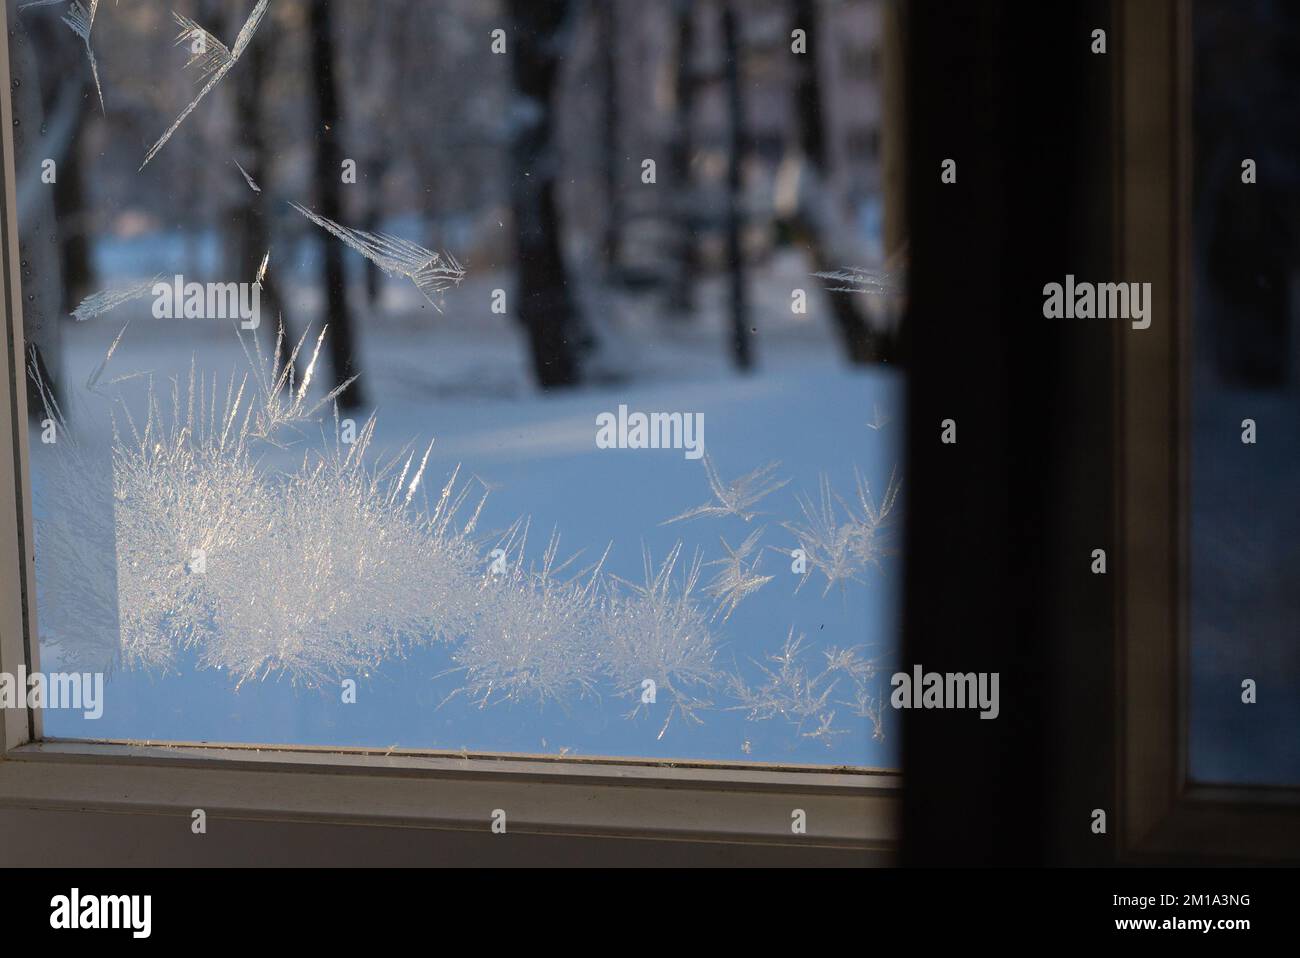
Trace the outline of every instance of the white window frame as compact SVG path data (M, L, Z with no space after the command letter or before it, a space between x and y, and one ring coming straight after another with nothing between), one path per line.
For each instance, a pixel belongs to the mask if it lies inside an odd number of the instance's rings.
M6 808L99 811L150 815L158 830L176 834L175 816L188 820L196 807L224 819L490 831L493 809L508 810L509 834L571 835L735 844L771 849L774 864L793 846L835 849L860 865L894 862L898 841L900 776L894 771L806 766L612 759L559 759L543 756L326 748L64 740L44 740L38 710L0 709L0 819ZM39 670L34 572L23 327L19 276L8 44L0 41L0 133L3 191L0 197L0 286L5 306L6 352L0 366L0 671ZM797 835L791 827L793 810L804 810L807 831ZM0 7L0 38L7 37L6 13Z

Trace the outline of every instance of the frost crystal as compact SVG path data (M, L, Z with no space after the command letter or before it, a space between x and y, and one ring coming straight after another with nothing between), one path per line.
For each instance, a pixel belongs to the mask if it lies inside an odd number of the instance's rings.
M896 477L892 477L880 503L876 504L864 479L858 474L856 478L857 502L851 506L832 490L828 478L821 476L819 501L815 503L809 496L799 496L798 501L804 521L783 523L784 527L795 536L806 555L809 567L800 583L800 588L816 569L826 578L825 595L837 584L843 587L848 581L862 581L861 575L869 565L880 568L880 559L889 552L884 540L884 532L890 520L900 487ZM840 522L837 501L845 515Z
M441 312L441 308L432 295L458 285L465 275L465 270L450 254L434 252L407 240L386 233L375 233L347 228L296 203L289 204L310 220L374 263L389 276L408 278L431 304Z
M254 349L250 354L245 338L240 334L240 342L255 378L259 401L251 411L253 416L249 435L277 446L282 445L282 432L287 427L313 422L317 412L335 399L355 380L356 375L338 385L319 401L311 401L308 392L328 329L322 328L300 383L295 384L296 360L306 340L306 332L294 347L287 360L283 360L284 326L278 326L275 352L269 360L265 357L259 339L252 337Z
M57 426L56 444L33 443L31 452L41 480L32 482L38 574L36 578L42 644L56 648L63 666L78 671L106 671L118 656L118 589L116 573L114 511L109 455L78 440L41 373L34 345L29 350L28 373L43 404L45 417Z
M246 170L242 166L237 160L232 160L233 164L238 168L251 190L257 193L261 193L261 189Z
M727 558L714 561L709 565L722 565L721 571L705 590L707 594L720 602L716 615L725 611L723 622L729 618L741 601L772 580L773 576L758 575L757 570L762 554L749 561L749 557L756 547L763 530L759 529L750 535L739 547L732 549L725 539L720 539L722 547L727 553Z
M463 693L483 707L498 701L556 702L563 705L574 698L594 694L599 664L593 614L600 565L583 575L567 580L560 577L567 564L555 566L559 538L553 535L539 567L525 568L523 556L527 540L527 523L515 525L499 545L500 567L493 562L481 575L471 630L452 657L464 674L464 685L452 695Z
M881 737L880 697L870 695L867 684L877 673L874 664L862 658L856 650L824 650L825 665L817 671L806 665L805 635L796 637L792 626L781 651L768 657L771 666L758 663L765 680L753 688L734 675L731 680L731 692L740 704L734 708L746 711L750 720L763 720L779 716L794 725L800 736L820 741L830 748L835 737L846 734L848 730L835 727L832 695L843 679L847 678L854 684L856 699L850 703L855 713L872 719L877 739Z
M456 491L454 472L431 509L422 494L429 449L417 460L412 450L372 467L365 456L374 434L373 416L350 444L340 441L337 416L333 440L323 451L305 454L298 470L287 472L265 468L255 450L259 439L273 441L286 426L303 424L321 403L308 403L304 384L292 389L279 344L270 368L220 381L191 366L186 383L173 379L167 400L149 383L141 416L121 396L111 412L111 447L98 469L70 431L42 452L55 460L40 469L41 503L37 534L44 636L53 645L130 667L171 670L182 650L193 649L200 665L225 669L237 683L279 674L311 685L341 675L364 674L386 655L398 654L410 644L462 636L471 625L478 559L471 537L478 512L461 521L466 491ZM64 422L48 390L42 390L48 412Z
M633 584L612 576L617 587L605 603L602 627L607 641L606 669L622 694L640 697L647 678L655 683L657 695L667 692L673 699L658 737L662 738L675 715L700 724L697 712L711 704L699 697L720 675L714 665L715 643L704 614L691 598L700 576L700 559L698 555L682 571L679 584L672 578L683 548L679 541L656 571L649 552L644 552L645 584ZM639 702L630 715L637 715L644 703Z
M880 559L892 552L885 540L885 535L892 520L892 514L902 485L895 471L891 476L880 502L875 501L868 484L859 472L856 476L856 510L849 510L850 519L855 528L852 546L855 556L864 566L871 565L880 570Z
M750 507L771 493L785 486L789 480L767 483L772 473L780 466L780 462L773 462L729 483L724 483L720 478L707 453L702 458L708 481L716 501L709 502L667 520L663 524L703 517L719 517L732 515L748 521L752 520L756 514L748 511Z
M860 267L850 267L840 270L819 272L812 274L818 278L838 285L828 285L827 289L831 291L883 295L897 295L903 291L901 280L895 273L871 270Z
M146 374L139 372L129 373L114 377L101 385L100 381L106 368L129 326L129 321L114 339L106 353L88 377L85 387L88 392L105 396L103 389L127 380L137 378Z
M657 566L644 550L644 581L634 583L604 572L609 549L590 568L570 573L554 533L538 561L528 561L529 523L521 518L493 538L477 532L487 493L471 497L457 470L430 496L432 439L374 462L375 414L358 429L343 430L335 407L332 428L320 416L345 384L317 400L310 394L326 331L317 335L299 382L294 374L309 333L288 350L282 328L268 357L257 337L238 336L250 368L217 378L191 362L187 375L156 385L152 374L106 375L126 326L86 382L89 392L109 402L103 449L74 434L33 358L28 372L60 436L33 449L38 599L43 638L63 662L98 671L118 667L173 671L188 663L223 671L234 684L278 678L314 686L361 675L419 645L445 644L457 685L445 698L461 697L483 707L505 702L561 706L609 692L635 701L628 717L653 712L661 739L675 720L697 725L708 708L742 709L751 721L785 718L799 737L830 744L846 731L836 725L837 710L865 718L883 736L877 664L857 649L826 649L819 669L792 626L781 651L760 664L756 685L717 664L719 640L710 625L774 578L759 573L761 527L734 548L723 538L718 574L704 591L716 604L712 614L696 595L704 562L698 552L687 562L679 540ZM879 504L859 475L854 502L844 502L822 481L820 509L802 499L806 527L797 526L812 564L832 582L855 576L887 551L882 539L899 491L893 478ZM750 516L748 508L782 484L770 480L775 462L726 485L705 460L717 501L694 514ZM322 436L287 467L268 451L302 442L311 429ZM142 396L108 388L142 375L148 378Z
M186 107L148 152L139 169L143 170L200 102L233 67L254 35L267 9L268 0L259 0L238 34L233 48L227 48L214 36L189 18L176 13L172 15L181 28L176 43L191 41L191 55L186 67L198 64L206 82L197 95Z
M101 113L105 112L102 91L95 57L90 42L92 26L100 0L91 0L88 8L79 0L75 0L62 18L63 22L83 40L92 71L94 81L101 106Z
M870 719L873 729L873 738L877 741L884 741L883 720L884 697L879 688L872 684L883 675L877 662L866 658L856 649L843 650L831 648L824 651L828 670L837 670L846 675L852 687L851 698L839 703L849 706L854 715Z
M109 311L126 302L137 299L149 294L155 284L161 277L157 276L152 279L132 286L100 291L86 296L71 315L80 323Z

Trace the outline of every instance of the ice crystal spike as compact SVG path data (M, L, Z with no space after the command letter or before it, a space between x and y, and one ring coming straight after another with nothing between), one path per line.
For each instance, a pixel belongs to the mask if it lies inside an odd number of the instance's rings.
M474 628L452 655L458 670L464 672L463 683L450 697L463 694L482 707L501 701L567 704L572 698L594 694L600 663L597 652L594 610L600 565L586 574L567 579L560 577L567 563L556 566L559 538L553 534L539 565L527 566L524 561L528 532L527 522L516 523L497 544L496 557L481 576Z
M35 345L29 348L28 372L47 419L57 425L58 441L52 445L33 444L33 461L38 464L41 482L33 482L36 562L41 573L36 577L37 601L41 612L41 642L54 648L63 664L76 670L106 671L118 658L118 592L110 459L78 441L42 372Z
M63 22L81 38L84 43L101 107L101 113L105 112L102 90L95 57L91 45L91 34L99 0L90 0L88 8L81 0L75 0L62 18Z
M701 559L698 554L683 569L678 581L673 576L681 556L682 545L679 541L656 570L648 550L644 552L645 583L636 584L611 576L614 588L604 607L602 630L608 643L606 670L621 693L638 698L638 704L629 715L635 716L643 707L639 700L643 682L649 678L656 684L658 695L668 694L670 704L658 736L662 738L675 716L701 724L698 712L711 704L699 696L720 676L715 666L716 643L705 616L692 597L699 580Z
M832 695L843 679L854 675L850 668L860 661L855 654L835 652L835 657L827 656L827 665L819 670L810 669L806 661L808 655L804 647L805 635L796 635L791 626L781 652L768 657L769 665L757 663L763 675L762 683L752 687L733 675L730 690L739 704L731 708L747 711L749 720L764 720L780 716L791 723L800 736L820 741L830 748L834 738L848 731L835 727Z
M240 171L250 189L256 193L262 193L261 189L248 172L242 166L236 159L231 161Z
M880 569L880 559L894 551L887 543L887 535L902 483L895 471L891 476L879 503L875 501L868 484L860 473L855 473L856 491L856 505L847 511L855 530L853 549L858 560L864 565L872 565Z
M347 228L296 203L290 203L292 207L313 222L374 263L389 276L408 278L429 303L441 312L441 308L432 296L459 284L465 275L465 269L450 254L434 252L414 243L390 234L369 232Z
M827 290L833 291L882 295L896 295L902 292L902 285L896 274L859 267L851 267L840 270L817 272L814 276L828 282Z
M851 581L860 581L867 566L880 567L880 559L891 551L886 545L885 534L901 487L896 475L892 476L880 503L876 503L865 480L859 473L856 477L856 502L850 505L832 489L826 476L821 476L818 501L802 495L797 499L804 521L783 523L784 527L795 536L807 559L808 569L800 583L801 588L815 569L826 579L825 595L836 585L843 586Z
M266 12L268 0L259 0L240 30L233 48L227 48L209 32L187 17L173 13L173 17L182 28L176 42L193 41L192 52L187 66L198 64L206 82L199 92L147 153L139 169L143 170L162 148L199 103L233 67L257 30Z
M88 377L85 385L86 391L102 395L106 395L101 388L100 381L107 366L119 345L129 325L129 322L124 325L112 342L105 355ZM147 374L138 372L119 375L109 380L102 386L107 387L131 379L137 378Z
M445 644L457 686L449 693L485 707L501 702L560 706L608 692L633 699L630 718L651 714L661 739L674 725L702 723L707 709L739 709L750 720L782 719L792 724L794 740L832 744L846 733L836 719L852 713L883 737L882 668L860 648L811 650L792 626L781 650L742 673L718 665L720 638L712 626L773 577L758 574L762 527L733 547L725 538L719 573L699 597L703 559L677 542L658 563L643 549L644 577L635 583L604 572L609 549L588 567L573 572L578 556L561 561L556 533L535 560L528 557L529 522L521 517L496 536L478 531L486 497L459 480L459 466L437 487L432 439L375 457L376 415L345 433L333 397L312 397L327 331L307 331L291 348L281 327L272 348L235 329L249 367L213 376L193 360L186 374L113 388L143 374L109 375L126 333L125 325L85 384L106 410L105 449L73 430L55 398L33 353L28 367L35 393L59 432L58 442L33 446L36 577L43 638L63 661L98 671L116 667L171 671L191 662L223 672L236 685L276 678L316 686L363 674L419 645ZM812 565L833 579L839 564L856 574L882 556L901 484L893 476L879 502L859 474L854 497L842 500L823 478L820 503L802 499ZM748 507L781 485L771 479L774 463L728 484L706 465L717 501L704 513L748 517ZM292 465L265 449L297 442L306 448ZM303 441L315 429L321 442Z
M190 18L173 11L173 17L181 29L175 41L177 45L184 43L190 43L190 56L186 64L187 68L197 64L200 68L200 73L205 79L234 62L234 58L230 50L217 38Z
M49 640L74 657L164 671L177 667L179 652L192 649L200 666L220 668L238 682L281 676L311 684L362 671L411 644L463 636L469 631L481 575L473 530L478 511L464 517L465 492L452 475L431 508L424 495L429 449L413 476L398 477L396 459L369 463L366 450L375 434L373 415L351 443L336 441L304 456L298 470L270 469L259 460L257 442L284 442L277 432L302 424L316 407L287 376L282 338L273 357L257 356L250 371L217 379L191 365L188 375L159 390L151 378L141 404L118 394L110 411L110 448L98 466L83 450L32 362L32 380L60 429L59 443L43 446L37 549L43 608L51 610ZM205 569L195 573L190 565L194 550L203 550ZM93 377L98 381L121 340L120 334Z
M781 466L779 462L769 463L729 483L723 482L719 476L707 452L702 459L707 478L715 500L694 508L665 521L662 525L702 517L719 517L733 515L750 522L757 513L750 512L750 507L771 493L785 486L789 480L769 482L772 473Z
M757 574L761 554L750 561L749 557L754 552L763 530L759 529L750 535L741 545L734 549L722 538L721 544L728 558L717 560L709 565L722 565L722 570L706 589L706 593L720 603L715 615L722 614L724 623L744 599L772 580L774 576Z
M847 705L855 716L869 719L873 728L873 738L877 741L884 741L883 710L884 695L879 687L871 687L884 673L875 660L868 659L857 649L844 650L830 648L823 651L827 664L827 671L839 671L847 677L852 686L852 699L839 700L839 704Z
M299 426L313 421L318 412L329 404L355 380L355 376L340 384L319 400L311 401L308 392L328 329L323 327L317 338L310 360L304 370L302 381L296 384L292 381L298 356L306 342L309 331L305 331L286 359L283 355L284 334L282 325L278 331L274 355L269 360L264 355L260 339L252 335L253 348L250 353L247 339L239 332L239 340L254 376L261 401L256 408L251 425L251 436L275 445L282 445L286 428Z

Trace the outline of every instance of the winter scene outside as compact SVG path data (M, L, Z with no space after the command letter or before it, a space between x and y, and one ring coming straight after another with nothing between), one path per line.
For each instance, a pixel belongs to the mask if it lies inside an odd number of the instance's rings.
M899 723L888 698L898 656L902 538L904 385L897 359L905 244L885 169L884 11L876 0L377 0L175 0L175 4L9 0L41 669L105 673L103 715L45 711L47 737L327 745L895 767Z
M1295 504L1300 475L1300 236L1295 227L1300 206L1300 137L1293 122L1300 65L1293 53L1300 40L1300 9L1200 0L1195 15L1194 176L1199 184L1193 209L1194 300L1191 380L1189 681L1190 771L1197 781L1283 785L1300 783L1300 594L1300 509ZM1250 157L1243 161L1241 143L1250 143Z

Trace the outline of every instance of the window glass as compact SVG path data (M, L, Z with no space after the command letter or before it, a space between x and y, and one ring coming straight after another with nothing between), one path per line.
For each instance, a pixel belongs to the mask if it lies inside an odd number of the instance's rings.
M45 734L58 737L283 743L884 766L896 764L898 731L887 701L897 642L903 500L901 373L895 366L903 268L896 214L880 191L885 156L881 8L874 0L719 2L193 0L164 4L8 3L24 330L28 344L40 668L105 678L99 706L45 708Z
M1277 4L1233 4L1201 0L1195 8L1194 320L1191 459L1190 762L1192 778L1205 782L1300 784L1300 640L1300 510L1295 502L1300 478L1300 237L1296 227L1300 205L1300 136L1292 119L1300 107L1300 66L1293 52L1300 41L1300 10Z

